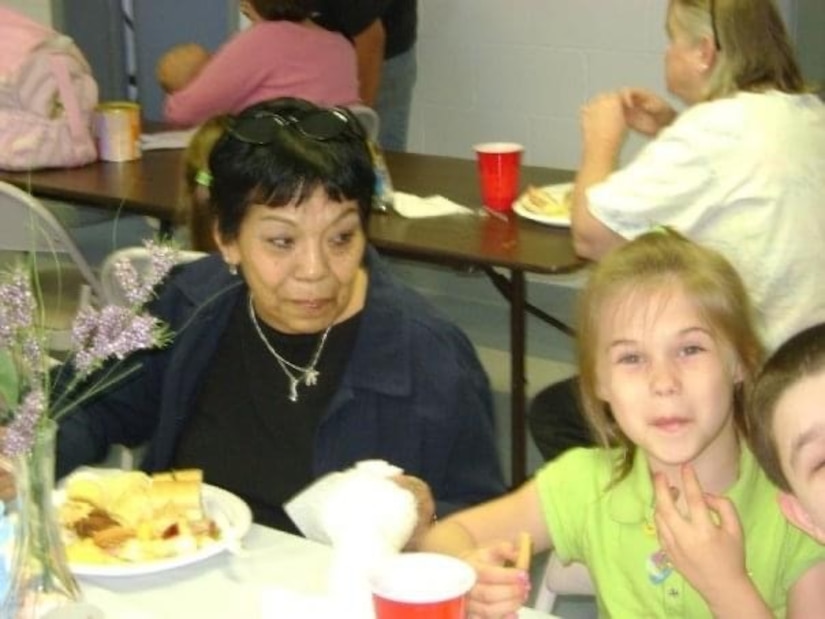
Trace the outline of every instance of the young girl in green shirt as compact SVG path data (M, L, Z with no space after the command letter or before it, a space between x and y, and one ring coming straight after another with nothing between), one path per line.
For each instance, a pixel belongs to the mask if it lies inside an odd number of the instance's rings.
M515 541L523 531L532 537L535 552L553 548L563 562L583 561L593 578L601 617L722 618L825 617L825 551L784 519L776 503L776 492L746 446L743 398L762 359L762 349L754 330L747 295L738 274L720 254L696 245L674 232L662 229L646 234L612 252L597 265L580 299L578 339L582 407L600 447L574 449L545 465L533 479L506 496L451 516L432 528L423 542L423 549L448 553L467 559L476 569L478 580L468 599L468 617L513 618L529 594L529 574L510 565L516 560Z

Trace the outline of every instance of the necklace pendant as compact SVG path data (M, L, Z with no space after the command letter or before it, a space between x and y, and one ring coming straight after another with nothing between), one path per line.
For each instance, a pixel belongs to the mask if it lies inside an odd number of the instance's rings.
M304 375L304 382L306 386L314 386L317 384L320 373L313 368L306 371Z
M297 385L298 387L298 380L290 377L290 387L289 400L292 402L297 402L298 400Z

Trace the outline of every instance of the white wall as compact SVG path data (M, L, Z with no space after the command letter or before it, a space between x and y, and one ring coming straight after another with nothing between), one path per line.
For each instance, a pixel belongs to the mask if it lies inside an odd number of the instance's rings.
M582 103L597 92L630 84L663 90L662 55L666 42L664 28L665 0L420 0L421 18L419 49L420 74L414 102L410 147L414 151L470 157L472 143L490 139L519 141L526 145L526 159L530 163L567 168L576 168L579 152L578 110Z
M666 44L664 29L667 0L419 0L421 15L419 51L419 81L414 99L410 150L471 158L471 144L486 140L519 141L526 145L527 163L572 169L578 166L579 144L578 110L582 103L601 91L627 85L638 85L664 92L663 55ZM798 0L777 0L794 33ZM639 141L631 141L622 156L625 160L641 145ZM825 18L825 9L813 18L821 24ZM824 0L805 0L817 5Z

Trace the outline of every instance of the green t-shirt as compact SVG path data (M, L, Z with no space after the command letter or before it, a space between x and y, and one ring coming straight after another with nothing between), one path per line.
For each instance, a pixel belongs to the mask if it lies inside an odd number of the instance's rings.
M660 548L653 523L653 488L646 458L638 451L630 475L606 491L618 452L592 448L572 450L545 465L537 474L537 487L556 552L562 562L579 561L587 565L596 586L600 617L625 618L712 618L704 599L667 562ZM745 536L747 569L754 583L777 617L785 617L788 591L800 576L815 563L825 560L825 549L785 520L776 503L776 490L770 483L749 451L742 448L739 479L725 495L736 505Z

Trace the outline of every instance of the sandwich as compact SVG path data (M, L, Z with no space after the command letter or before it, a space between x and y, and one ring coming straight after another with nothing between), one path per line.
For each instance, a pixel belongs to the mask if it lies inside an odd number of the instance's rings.
M217 526L204 512L202 500L203 475L200 469L189 469L147 475L141 472L123 472L112 475L92 475L88 473L77 473L66 481L66 500L59 508L60 520L67 538L67 551L70 561L81 563L101 563L145 561L191 553L219 538Z

